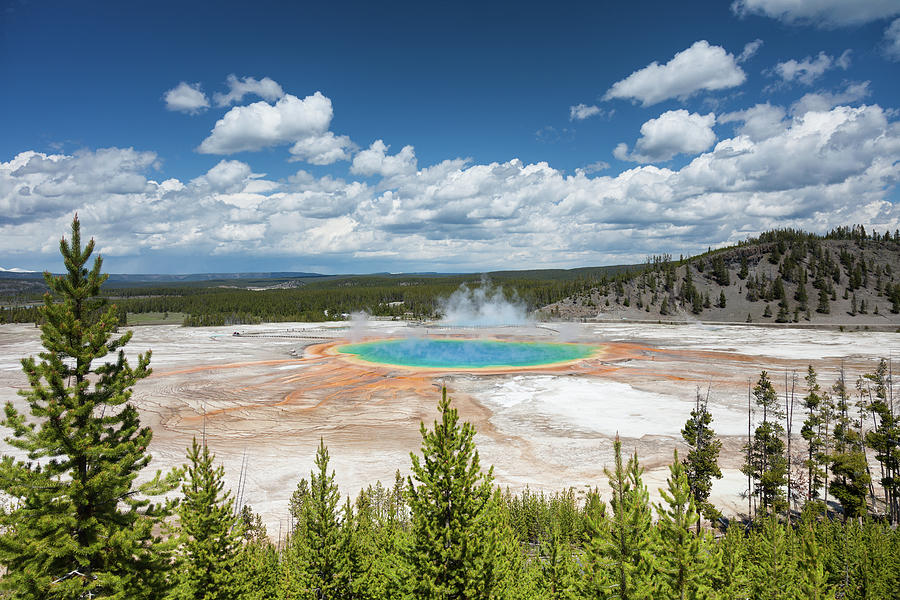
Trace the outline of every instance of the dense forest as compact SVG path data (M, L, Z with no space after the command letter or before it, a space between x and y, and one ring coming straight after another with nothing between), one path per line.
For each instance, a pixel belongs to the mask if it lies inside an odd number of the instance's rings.
M105 298L117 306L120 323L126 326L128 313L185 313L184 324L188 326L204 326L296 321L315 322L346 319L353 312L363 312L376 317L431 319L439 316L441 303L462 285L477 288L483 285L485 280L481 275L425 276L392 277L371 275L363 276L305 279L286 288L274 283L270 289L249 289L237 287L236 282L196 285L111 288L102 292ZM510 274L493 274L491 281L502 286L502 291L510 301L522 304L529 311L588 289L598 282L594 275L564 278L554 274L531 278L515 277ZM0 308L0 322L34 322L40 318L38 299L30 297L7 298L8 307ZM605 275L599 275L599 281L605 281Z

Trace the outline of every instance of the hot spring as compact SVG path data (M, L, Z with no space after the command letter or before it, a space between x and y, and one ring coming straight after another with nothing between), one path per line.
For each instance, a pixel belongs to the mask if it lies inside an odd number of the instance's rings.
M342 354L352 355L361 360L371 363L433 369L471 369L538 366L558 364L592 357L599 350L596 346L581 344L536 342L521 342L475 339L425 339L407 338L374 341L338 346L335 350Z

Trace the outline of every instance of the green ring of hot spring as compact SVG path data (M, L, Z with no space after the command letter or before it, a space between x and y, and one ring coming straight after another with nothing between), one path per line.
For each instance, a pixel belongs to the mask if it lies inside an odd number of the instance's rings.
M536 342L521 342L489 340L429 339L408 338L404 339L379 340L339 346L335 350L343 354L354 355L365 362L411 367L445 369L467 369L541 366L589 358L598 350L596 346L581 344Z

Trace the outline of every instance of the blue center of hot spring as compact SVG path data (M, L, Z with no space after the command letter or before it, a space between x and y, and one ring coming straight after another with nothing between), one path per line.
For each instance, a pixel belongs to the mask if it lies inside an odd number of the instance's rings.
M363 360L375 363L427 368L465 369L497 367L520 367L552 364L587 358L597 349L593 346L580 344L533 342L513 342L488 340L416 339L398 339L367 342L339 346L336 351L346 354L352 354Z

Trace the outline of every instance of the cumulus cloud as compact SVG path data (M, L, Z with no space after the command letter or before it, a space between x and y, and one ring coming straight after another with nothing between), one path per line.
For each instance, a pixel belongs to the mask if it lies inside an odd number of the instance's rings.
M244 162L233 160L222 160L204 175L194 179L191 183L199 190L206 192L219 192L228 193L241 191L252 174L250 166Z
M217 121L210 135L198 147L198 152L212 154L230 154L243 151L254 151L270 146L280 145L297 141L311 136L320 136L328 130L333 114L331 100L318 92L301 100L295 96L288 94L284 96L273 105L262 101L230 109L222 118Z
M223 160L187 183L171 178L159 183L152 178L158 158L151 152L115 148L66 155L25 152L0 165L0 247L5 263L27 268L46 267L19 259L26 256L55 261L58 238L77 209L85 230L102 242L101 252L111 258L130 256L136 270L155 271L161 256L175 257L169 269L226 268L238 258L271 265L285 259L308 270L396 270L560 266L629 262L657 252L705 250L710 243L734 241L775 226L821 231L846 223L861 222L881 230L900 228L900 212L890 200L899 180L900 128L894 113L877 106L842 106L787 116L778 107L759 105L714 119L738 124L736 135L724 138L679 169L639 165L616 174L590 176L587 168L568 175L542 162L528 164L517 159L478 165L458 158L419 168L412 146L392 155L380 139L358 154L364 158L353 162L358 175L383 175L376 185L300 171L285 180L271 181L243 161ZM713 116L687 113L681 119L710 128ZM648 128L642 135L644 152L663 135Z
M351 173L364 176L377 175L385 178L415 172L417 163L413 146L408 145L403 147L400 152L394 155L387 155L389 147L380 139L372 143L369 148L358 153L354 158L351 165Z
M189 84L182 81L176 87L169 90L164 94L164 100L166 104L166 108L171 111L184 112L190 114L196 114L205 110L210 106L209 102L199 83Z
M760 39L755 39L755 40L746 44L745 45L741 53L736 60L737 63L742 63L744 62L756 54L763 44L763 41Z
M846 70L850 65L850 58L851 50L846 50L836 59L822 51L814 58L808 56L799 61L792 59L776 64L774 71L786 84L796 81L808 86L813 84L815 80L824 74L827 70L836 67Z
M299 140L288 150L292 156L291 161L297 161L302 160L317 165L328 165L340 160L349 160L355 146L348 136L337 136L330 131L318 136L312 136Z
M741 16L751 14L764 15L791 24L808 24L828 28L859 25L895 15L900 13L900 5L894 0L735 0L731 6L733 12Z
M748 109L723 114L718 117L718 122L722 123L737 122L741 124L736 127L736 133L749 137L755 143L778 135L783 132L786 113L784 108L766 103L756 105Z
M597 105L588 105L581 103L576 105L570 106L569 113L569 120L583 120L602 113L602 111Z
M801 116L807 112L814 111L826 111L838 105L856 103L870 94L869 81L862 82L845 82L843 89L835 92L821 91L806 94L792 105L790 110L791 114Z
M629 154L627 144L621 143L614 149L614 156L620 160L644 163L656 162L669 160L679 154L696 154L708 149L717 140L712 128L716 121L714 113L702 115L681 109L663 113L657 118L648 120L641 126L641 136L636 143L634 151Z
M900 61L900 17L891 23L885 32L885 52L888 57L895 61Z
M663 65L654 62L617 82L606 93L602 99L607 100L616 98L636 100L647 106L672 98L683 100L701 91L712 91L736 87L745 81L746 75L738 65L734 57L719 46L710 45L705 39L696 42L690 47L676 54L670 61Z
M255 95L272 103L284 96L283 90L279 84L267 76L259 80L252 77L245 77L239 80L234 74L230 74L226 80L229 90L228 94L215 93L214 98L216 105L222 107L241 102L246 95Z

